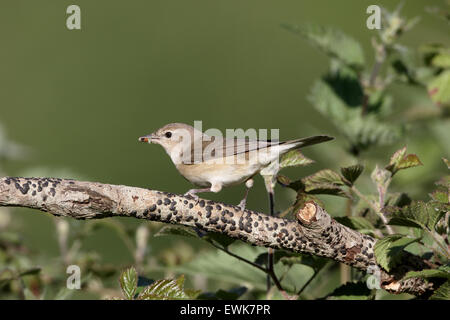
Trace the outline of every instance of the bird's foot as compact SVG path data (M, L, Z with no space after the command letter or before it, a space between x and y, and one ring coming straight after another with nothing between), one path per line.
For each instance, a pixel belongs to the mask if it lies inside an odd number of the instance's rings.
M241 210L242 211L244 211L246 207L246 198L245 198L241 200L238 206Z
M195 193L190 190L185 193L184 192L184 196L190 200L194 200L196 205L199 201L199 196L195 194Z

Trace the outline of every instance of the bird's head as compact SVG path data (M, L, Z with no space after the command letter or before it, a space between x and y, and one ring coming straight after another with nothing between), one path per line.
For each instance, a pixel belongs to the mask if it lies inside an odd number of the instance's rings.
M201 138L202 133L193 127L189 125L181 123L172 123L164 126L152 133L151 134L140 137L139 140L141 142L160 144L173 159L175 152L178 156L179 153L189 149L190 151L192 143L195 138L194 132L200 135Z

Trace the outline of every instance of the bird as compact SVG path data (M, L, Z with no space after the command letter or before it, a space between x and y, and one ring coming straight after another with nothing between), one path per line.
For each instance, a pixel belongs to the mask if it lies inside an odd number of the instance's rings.
M246 138L224 138L218 135L210 136L198 129L183 123L170 123L147 135L139 137L138 141L153 144L158 144L162 146L171 159L179 173L196 187L201 187L188 190L185 194L198 199L197 193L206 192L219 192L224 187L237 185L245 183L246 188L244 197L239 204L240 209L245 209L248 193L254 184L253 177L278 160L280 156L292 150L332 140L335 138L325 135L320 135L285 141L261 140Z

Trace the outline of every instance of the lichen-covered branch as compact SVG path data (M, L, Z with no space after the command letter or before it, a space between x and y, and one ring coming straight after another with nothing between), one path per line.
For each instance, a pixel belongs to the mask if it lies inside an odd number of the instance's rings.
M115 185L56 178L21 178L7 177L0 179L0 206L16 206L32 208L51 213L56 216L64 216L79 219L96 219L115 216L123 216L195 227L208 232L218 232L254 245L326 257L362 270L377 268L374 252L375 239L351 229L338 223L322 208L311 201L297 212L297 221L273 217L249 210L242 211L238 206L164 192L120 185ZM381 287L393 293L407 292L419 296L433 290L433 283L417 278L400 281L401 277L408 271L426 269L426 264L417 256L409 255L400 268L390 275L381 269Z

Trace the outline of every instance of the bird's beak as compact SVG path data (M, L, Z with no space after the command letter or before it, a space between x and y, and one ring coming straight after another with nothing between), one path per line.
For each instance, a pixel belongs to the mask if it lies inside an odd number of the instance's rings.
M141 142L151 143L155 140L157 140L157 137L152 134L150 134L145 136L139 137L138 141L139 140Z

